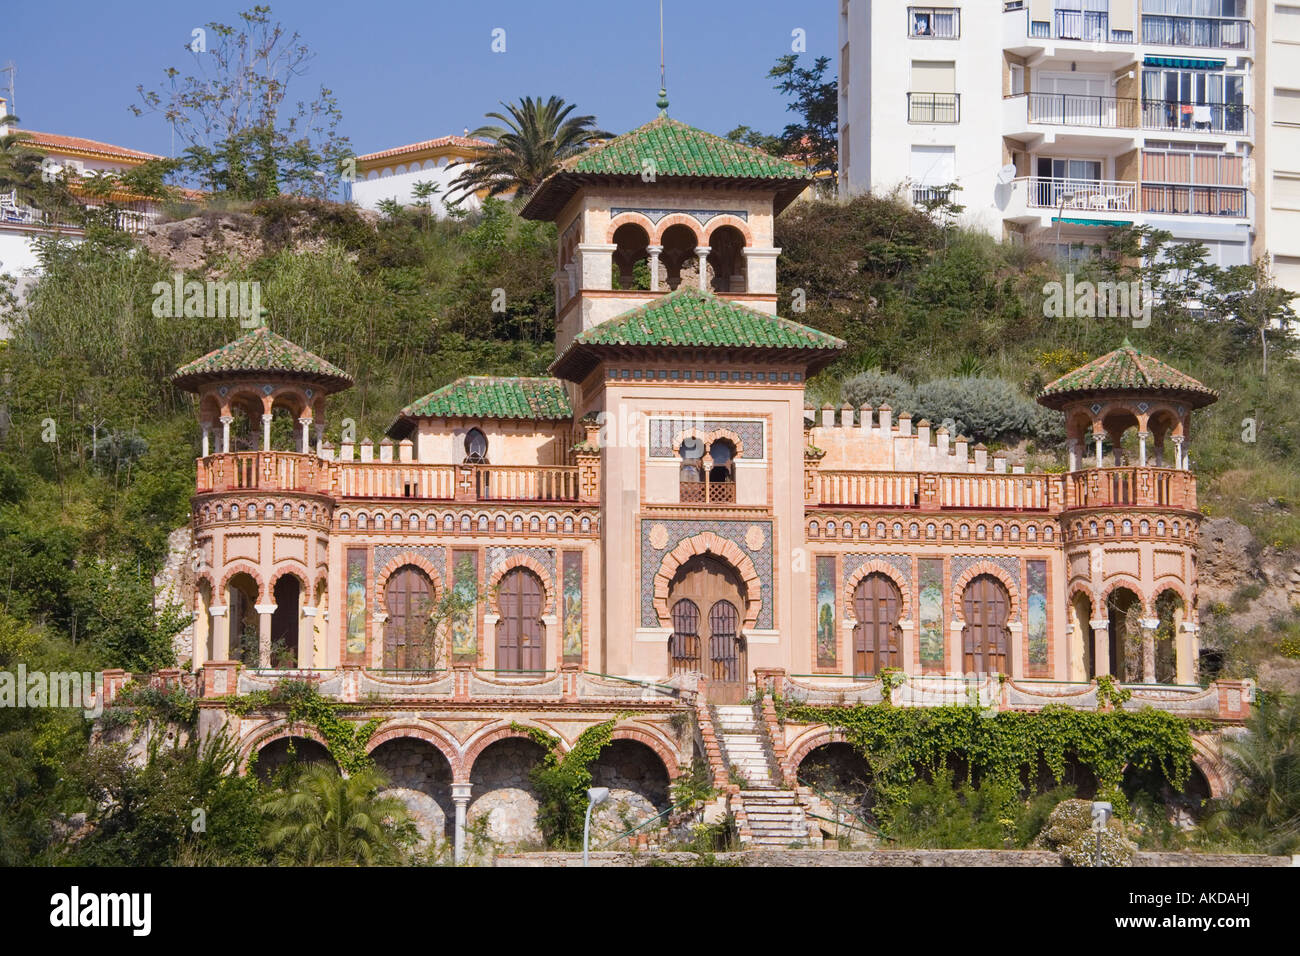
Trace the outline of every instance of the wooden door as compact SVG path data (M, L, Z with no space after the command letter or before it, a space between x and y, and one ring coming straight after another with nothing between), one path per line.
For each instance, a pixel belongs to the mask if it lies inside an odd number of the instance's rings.
M541 616L543 604L543 587L535 574L522 568L514 568L502 578L498 593L499 597L500 620L497 625L496 668L505 671L544 671L544 631Z
M965 620L963 632L964 668L967 673L982 674L1009 673L1007 618L1009 614L1009 596L1000 581L990 575L979 575L968 584L963 595L963 609Z
M384 627L383 665L385 669L431 669L434 665L432 643L427 633L430 608L430 581L421 569L406 565L390 576L385 587L385 602L389 617Z
M901 642L901 630L898 624L901 605L901 595L896 585L885 574L873 573L862 579L854 591L854 609L857 620L854 630L854 673L860 676L876 675L887 667L902 667Z
M679 599L672 608L673 633L670 638L670 660L673 673L688 672L698 672L700 668L699 608L691 599Z

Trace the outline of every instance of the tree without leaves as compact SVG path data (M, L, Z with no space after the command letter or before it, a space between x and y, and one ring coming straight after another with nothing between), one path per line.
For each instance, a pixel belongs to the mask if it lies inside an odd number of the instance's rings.
M240 27L213 22L206 27L215 40L206 52L193 52L198 68L197 74L181 78L179 69L168 67L166 88L147 91L143 84L136 87L143 105L129 107L137 115L160 113L189 146L185 150L185 168L210 189L229 193L239 198L264 198L278 194L282 188L324 196L337 177L342 161L350 151L347 138L336 133L341 118L333 92L322 85L311 102L286 100L292 80L305 74L313 55L297 33L287 34L281 23L271 21L271 7L260 5L239 14Z
M464 195L486 187L491 197L515 189L520 196L529 194L547 177L556 171L562 161L584 150L596 140L609 138L611 133L595 128L596 118L590 115L569 116L576 107L553 95L546 102L527 96L516 103L502 105L507 114L493 112L486 114L488 118L500 120L504 125L484 125L469 135L492 141L492 145L478 151L472 165L464 169L453 183L453 190Z

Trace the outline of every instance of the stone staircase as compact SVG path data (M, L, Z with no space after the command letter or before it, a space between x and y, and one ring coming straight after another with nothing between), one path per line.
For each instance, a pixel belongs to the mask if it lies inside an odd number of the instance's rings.
M772 780L771 771L764 742L765 729L756 717L751 705L719 705L714 706L714 724L723 757L729 769L737 773L745 779L742 789L749 790L775 789L776 783Z
M722 755L729 769L743 777L745 782L733 801L742 833L742 842L752 847L774 849L808 845L808 828L804 811L794 791L778 789L778 782L773 780L767 748L766 729L757 717L751 705L716 705L713 709L713 721Z

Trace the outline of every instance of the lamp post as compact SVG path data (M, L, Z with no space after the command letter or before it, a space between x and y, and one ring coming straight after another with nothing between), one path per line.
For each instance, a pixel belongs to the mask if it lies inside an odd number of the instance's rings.
M1096 833L1096 847L1094 861L1094 866L1098 868L1101 864L1101 837L1106 828L1113 809L1111 802L1099 801L1093 801L1091 807L1093 828Z
M1061 222L1065 205L1074 203L1075 195L1073 192L1062 192L1059 198L1059 204L1057 221L1056 240L1059 256L1060 234Z
M592 812L594 807L603 804L608 801L610 794L609 787L594 787L587 790L589 801L585 816L583 844L583 866L587 867L589 863L589 849L590 827Z

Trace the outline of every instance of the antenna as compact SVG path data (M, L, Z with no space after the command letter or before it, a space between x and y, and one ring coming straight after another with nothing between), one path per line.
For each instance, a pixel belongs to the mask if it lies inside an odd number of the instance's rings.
M669 104L667 98L664 47L663 0L659 0L659 22L660 44L660 64L661 84L657 104L661 116L665 116Z
M16 65L11 60L6 62L5 66L0 69L0 73L8 73L8 105L7 112L16 116L15 93Z

